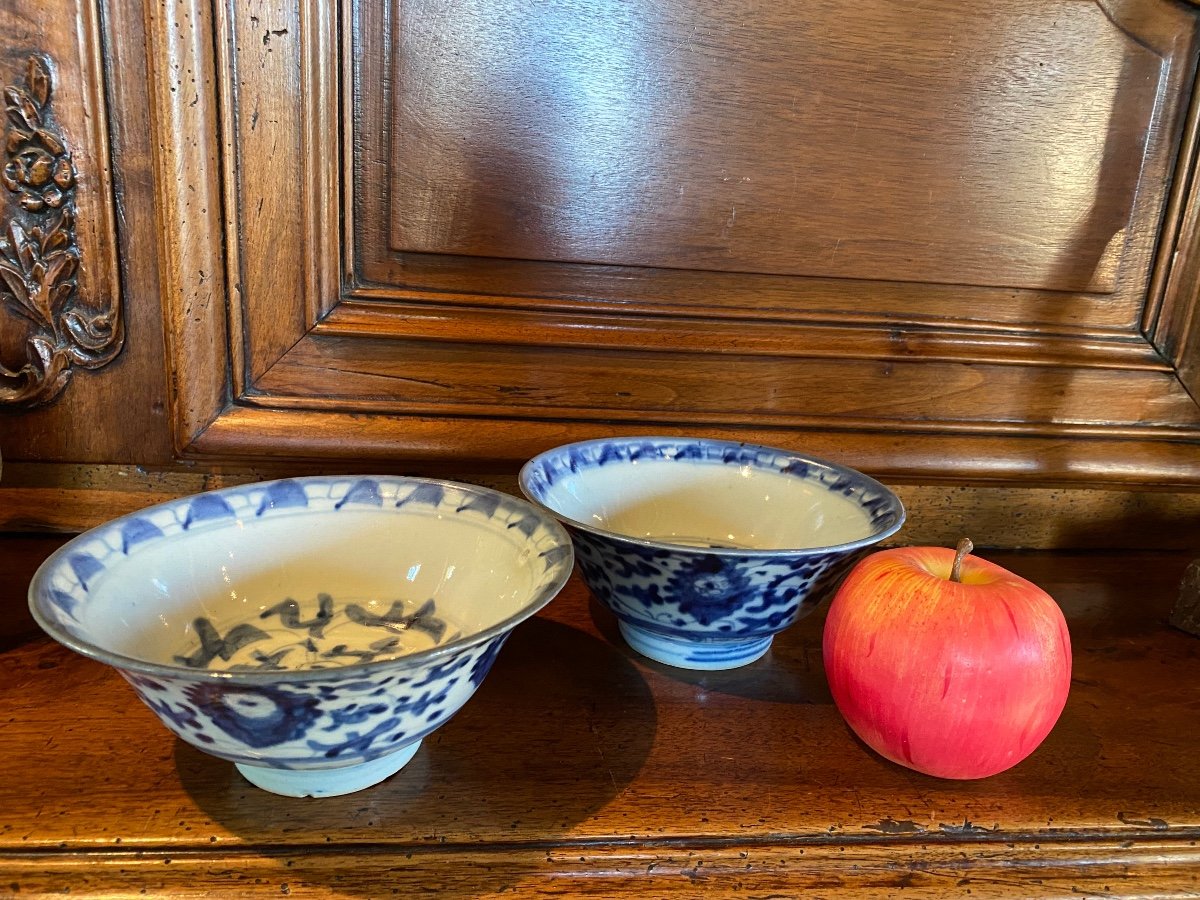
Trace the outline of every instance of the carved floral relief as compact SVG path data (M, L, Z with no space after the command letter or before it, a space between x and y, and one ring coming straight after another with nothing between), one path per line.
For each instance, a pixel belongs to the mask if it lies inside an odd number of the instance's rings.
M27 61L23 83L4 87L3 95L6 117L3 163L0 180L11 198L0 206L10 212L0 223L0 315L14 317L2 323L5 329L24 326L27 362L12 370L6 366L12 361L0 360L0 406L29 407L51 402L69 382L73 366L98 369L119 354L124 339L118 298L111 298L99 309L86 302L79 289L80 253L76 237L76 172L73 160L51 112L52 70L42 58L33 55Z

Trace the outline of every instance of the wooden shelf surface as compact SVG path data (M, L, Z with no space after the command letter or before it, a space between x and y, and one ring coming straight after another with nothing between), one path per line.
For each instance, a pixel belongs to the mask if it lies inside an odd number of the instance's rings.
M346 797L302 800L274 796L248 785L231 765L204 755L170 736L116 673L34 634L11 635L0 655L0 896L40 894L214 896L464 896L783 896L805 886L839 898L907 887L916 897L956 885L974 896L1086 894L1192 896L1200 892L1200 640L1165 624L1189 556L1181 554L981 553L1044 586L1064 607L1073 636L1075 673L1069 704L1055 729L1035 754L1007 773L973 783L936 780L885 762L854 739L831 702L820 661L821 611L779 636L767 658L738 671L685 673L634 657L576 577L543 613L518 627L476 696L425 744L408 767L381 785ZM46 548L40 542L0 542L7 572ZM20 615L11 583L1 596L9 619Z

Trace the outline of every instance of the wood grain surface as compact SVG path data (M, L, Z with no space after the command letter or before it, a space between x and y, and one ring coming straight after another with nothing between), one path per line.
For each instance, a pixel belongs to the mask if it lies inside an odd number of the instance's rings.
M472 3L397 2L391 66L391 246L397 251L638 266L1113 292L1140 171L1135 163L1147 146L1163 49L1132 38L1117 8L1068 0L967 7L953 1L924 3L900 17L887 2L810 2L801 7L766 8L755 2L730 2L717 9L685 2L607 7L565 2L551 9L523 0L492 4L485 15L471 14Z
M895 482L889 485L900 497L908 513L904 528L893 540L898 543L954 546L963 535L970 535L982 545L999 549L1122 550L1195 550L1200 529L1200 494L1163 490L1100 490L1067 486L1018 488L983 484L929 485ZM0 532L78 532L166 500L238 484L313 474L412 474L411 466L402 460L382 458L369 463L328 461L318 465L284 461L248 466L194 467L187 471L114 466L8 463L0 492ZM519 496L516 469L508 465L463 472L453 469L423 470L425 474L478 484Z
M422 892L445 896L754 896L819 887L829 896L867 896L904 887L923 897L951 887L987 897L1083 894L1181 896L1196 889L1200 863L1200 766L1194 752L1194 715L1200 700L1200 642L1164 624L1189 556L1181 554L984 554L1045 587L1063 606L1072 632L1075 670L1071 694L1063 717L1039 751L1009 772L978 782L945 782L882 761L852 737L831 704L820 663L820 611L779 636L768 656L741 671L690 674L636 658L621 641L611 620L575 579L546 610L516 630L478 694L393 779L358 794L320 800L288 800L252 788L232 768L173 739L114 673L34 635L0 655L0 888L35 896L67 888L84 896L143 889L164 896L381 896Z

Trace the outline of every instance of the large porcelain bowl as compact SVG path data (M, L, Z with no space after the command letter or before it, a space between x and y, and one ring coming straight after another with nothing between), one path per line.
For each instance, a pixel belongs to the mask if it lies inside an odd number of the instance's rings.
M844 466L767 447L707 439L632 437L579 442L552 449L530 460L520 472L520 489L535 504L559 518L571 531L582 576L593 594L616 614L623 637L639 653L672 666L695 669L726 669L748 664L766 653L774 636L811 610L860 556L901 528L906 514L898 497L881 483Z
M196 495L115 520L69 542L44 563L30 585L30 605L40 626L65 646L116 668L171 732L203 751L233 762L253 784L291 796L325 796L359 790L395 773L414 755L423 737L446 722L478 688L512 629L553 599L571 573L573 557L569 536L553 518L522 500L487 489L426 479L375 477L313 477L263 483Z

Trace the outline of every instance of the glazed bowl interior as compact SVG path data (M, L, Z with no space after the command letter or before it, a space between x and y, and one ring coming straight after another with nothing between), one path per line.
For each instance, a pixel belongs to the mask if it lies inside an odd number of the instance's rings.
M552 450L532 462L521 477L526 495L565 521L592 531L672 546L770 551L823 548L877 540L880 533L898 526L898 515L880 516L864 492L891 500L885 488L860 473L817 460L800 458L765 448L722 442L690 442L680 439L631 439L621 442L586 442Z
M298 482L289 482L291 493L270 485L242 495L209 496L210 505L165 506L116 521L71 543L47 564L43 596L34 598L34 612L50 632L75 649L119 665L124 661L204 669L320 669L418 653L512 625L554 595L569 571L569 559L547 560L543 554L562 555L568 539L554 533L558 523L529 519L537 511L520 501L470 489L455 499L456 487L398 482L391 495L386 484L357 482L364 502L343 502L354 494L343 479L340 505L320 492L338 485L308 482L304 505L271 504L272 497L297 499ZM405 504L414 489L426 496Z
M518 480L524 495L570 527L583 580L593 595L616 616L621 633L636 652L664 664L689 669L728 669L750 664L767 653L774 636L814 608L857 556L900 529L906 516L900 499L882 484L853 469L776 448L703 438L617 437L562 445L532 458L522 469Z

